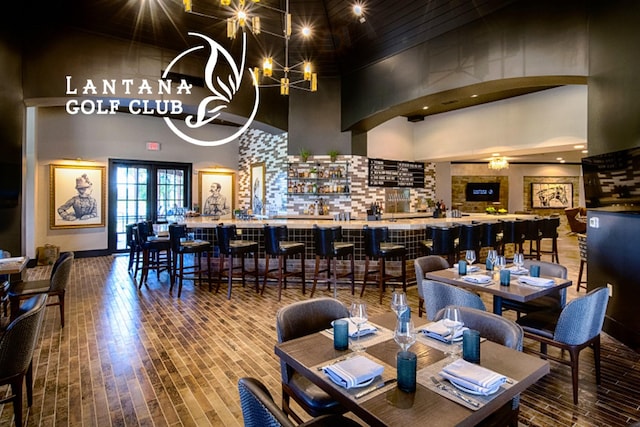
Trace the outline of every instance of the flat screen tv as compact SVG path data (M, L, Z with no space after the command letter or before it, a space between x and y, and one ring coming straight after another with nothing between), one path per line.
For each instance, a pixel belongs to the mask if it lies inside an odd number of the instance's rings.
M471 202L496 202L500 201L500 182L487 182L485 183L466 183L466 201Z
M615 206L625 207L636 206L640 207L640 147L582 158L582 167L586 208L593 208Z

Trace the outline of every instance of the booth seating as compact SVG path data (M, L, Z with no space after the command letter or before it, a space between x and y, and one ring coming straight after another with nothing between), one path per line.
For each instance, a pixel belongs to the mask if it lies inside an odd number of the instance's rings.
M403 292L406 292L406 250L405 246L395 243L389 242L389 231L388 227L373 227L363 226L363 236L365 256L365 268L361 293L360 296L362 297L371 274L376 275L380 294L380 302L381 304L387 282L401 280ZM392 258L399 258L401 262L401 271L400 275L392 275L388 273L386 263ZM371 269L371 261L377 260L378 264L377 269Z
M354 294L355 290L355 262L354 258L355 244L342 241L342 226L330 227L320 227L314 225L313 230L314 236L315 256L315 267L313 285L310 296L313 297L320 274L326 273L327 289L330 289L331 282L333 282L334 288L334 297L337 292L337 283L339 278L349 277L351 285L351 293ZM349 259L349 270L343 273L338 273L338 258L343 258L346 257ZM323 258L327 261L325 269L320 269L320 265Z

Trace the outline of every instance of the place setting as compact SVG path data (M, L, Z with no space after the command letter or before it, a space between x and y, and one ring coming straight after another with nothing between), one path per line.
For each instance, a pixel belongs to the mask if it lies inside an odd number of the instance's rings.
M445 307L445 312L443 318L435 322L430 323L422 327L419 331L420 341L425 344L431 347L441 351L450 356L454 356L460 352L460 344L463 338L463 333L468 329L464 326L459 309L453 306Z
M338 333L337 338L342 342L341 349L345 350L350 347L352 351L356 352L365 351L367 347L385 341L391 337L392 332L368 321L368 316L365 303L357 301L351 304L349 311L349 317L338 319L331 322L332 327L320 332L324 335L335 340Z

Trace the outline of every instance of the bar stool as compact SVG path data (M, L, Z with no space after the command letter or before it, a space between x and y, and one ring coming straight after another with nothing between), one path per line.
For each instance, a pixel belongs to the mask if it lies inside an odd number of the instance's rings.
M286 288L287 277L297 276L301 277L302 293L306 294L305 281L305 243L288 241L288 228L285 226L276 226L264 225L265 254L265 269L263 286L261 292L263 295L270 272L276 271L278 283L278 302L281 298L282 287ZM294 256L300 254L300 270L296 272L287 271L287 258ZM269 269L269 264L272 257L278 257L278 267L274 269Z
M218 282L216 289L216 294L219 290L224 270L225 258L227 258L228 264L228 270L227 274L228 280L228 287L227 298L231 299L233 271L240 268L243 288L245 285L245 274L253 275L255 279L255 286L256 292L260 292L258 276L259 275L258 260L258 251L259 247L258 242L240 239L237 233L237 229L235 225L228 225L220 224L215 228L216 238L216 242L219 248L220 254L220 260ZM254 269L249 271L245 267L245 256L253 253L254 263ZM240 257L240 265L234 267L233 257Z
M139 287L141 289L143 283L147 283L149 270L155 270L159 281L161 271L167 271L172 282L171 247L171 243L169 237L158 237L154 235L151 221L143 221L136 225L137 244L142 249L142 270Z
M481 236L482 230L480 222L475 224L460 224L458 230L458 244L456 250L457 260L463 259L460 254L464 251L470 250L474 250L478 260L480 256Z
M525 226L524 225L525 230L523 246L524 248L526 241L529 241L529 252L525 254L525 258L532 259L540 260L540 243L541 233L542 219L537 218L531 219L524 220ZM533 246L535 242L535 250Z
M330 227L320 227L314 225L313 230L314 241L316 257L315 262L315 268L313 285L310 296L312 298L316 289L318 278L321 273L326 273L327 290L331 288L331 282L333 282L334 298L337 297L337 283L339 278L350 277L352 296L355 291L355 264L354 260L355 244L342 241L342 226ZM338 273L338 257L348 257L350 262L350 268L348 272ZM326 259L326 268L320 270L320 263L322 258ZM332 269L332 260L334 262Z
M129 255L128 270L130 273L133 268L134 270L133 276L136 277L141 266L142 262L142 250L138 243L137 235L137 224L127 224L126 227L126 242L129 249Z
M196 239L192 240L187 240L187 228L185 224L169 224L169 232L173 264L173 277L171 281L170 294L173 290L174 284L178 281L178 293L177 297L180 298L184 279L202 283L202 273L207 273L207 279L209 286L209 290L211 290L210 255L211 245L209 241ZM193 258L193 264L185 264L185 255L191 255ZM205 268L202 264L202 255L206 256Z
M579 292L581 287L587 291L587 280L582 280L582 275L584 271L584 268L587 262L587 234L577 233L579 250L580 256L580 263L577 284L577 291Z
M502 231L501 248L500 253L505 256L506 244L513 244L514 248L514 253L522 252L525 230L525 223L521 220L515 220L511 221L502 221Z
M363 232L363 238L365 254L365 266L362 289L360 296L362 297L370 274L376 274L378 277L378 285L380 292L380 303L382 303L383 295L387 281L394 279L400 279L402 283L403 291L406 292L406 250L405 246L389 242L389 232L388 227L379 227L371 228L364 225ZM393 275L387 274L386 263L389 259L395 257L401 259L401 275ZM370 270L370 263L372 259L378 259L378 270Z
M551 239L551 250L545 250L539 249L539 254L551 254L551 262L559 263L557 240L558 236L557 228L559 227L560 223L560 217L549 217L547 218L543 218L541 227L540 232L540 245L542 245L544 239Z
M421 241L420 244L424 252L428 255L436 255L445 256L450 265L454 264L457 260L456 251L456 240L458 237L458 228L456 225L451 227L427 227L427 240Z
M495 250L499 250L501 246L500 240L502 228L502 224L499 222L487 222L485 223L481 223L481 232L480 245L481 249L490 248Z

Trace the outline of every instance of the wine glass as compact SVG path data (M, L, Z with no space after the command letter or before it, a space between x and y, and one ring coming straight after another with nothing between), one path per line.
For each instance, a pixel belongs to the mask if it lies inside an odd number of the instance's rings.
M497 251L492 249L493 250L489 250L487 254L487 259L490 263L490 266L493 268L496 264L497 259L498 255L497 256Z
M524 263L524 255L521 253L514 253L513 260L513 262L519 272L523 267Z
M357 331L356 342L353 348L354 351L364 351L364 347L359 343L360 337L360 330L362 325L367 322L368 318L366 306L366 303L360 302L353 302L351 305L349 315L350 313L350 320L356 327Z
M476 261L476 257L475 250L466 250L465 257L466 260L468 265L470 266Z
M506 260L505 256L501 255L497 257L496 264L497 265L499 270L501 270L505 268L506 266Z
M444 326L448 328L449 332L449 344L451 344L451 347L447 353L451 354L453 356L457 355L458 350L457 346L453 346L456 333L464 326L459 308L455 306L447 306L444 313L443 322Z
M406 295L402 290L397 290L393 292L391 303L392 310L396 313L396 317L400 317L408 308L408 305Z
M398 319L394 333L394 339L400 347L402 351L406 351L415 343L416 339L416 332L414 326L413 321L409 319Z

